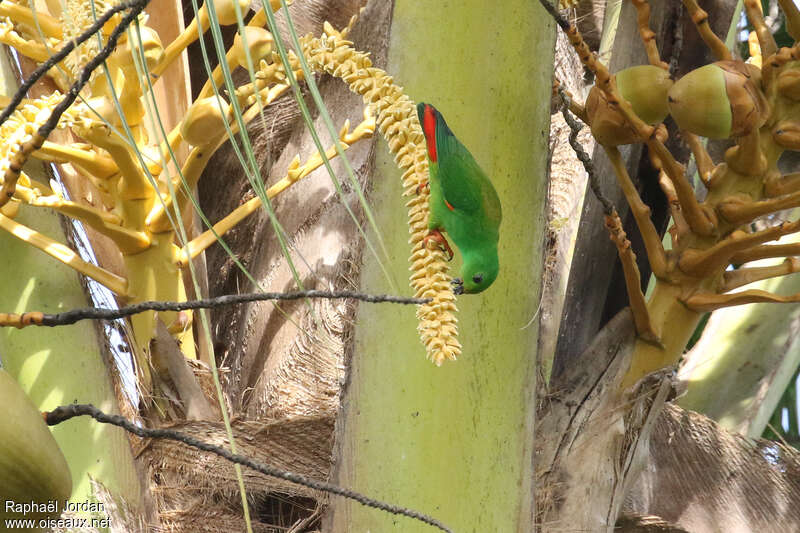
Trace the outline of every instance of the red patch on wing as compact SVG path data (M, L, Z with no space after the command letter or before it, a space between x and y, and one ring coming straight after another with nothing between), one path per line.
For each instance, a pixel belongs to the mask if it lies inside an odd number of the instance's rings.
M437 162L436 139L436 119L434 110L431 106L426 104L423 117L423 122L422 126L426 139L429 158L433 162Z
M446 205L449 210L454 211L454 207L446 200L444 200L444 201Z

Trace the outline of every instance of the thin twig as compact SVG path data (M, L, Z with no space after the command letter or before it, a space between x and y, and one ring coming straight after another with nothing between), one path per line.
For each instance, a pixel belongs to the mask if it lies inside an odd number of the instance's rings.
M245 456L232 453L222 448L197 439L183 433L169 429L156 429L140 427L122 416L107 414L90 404L71 404L58 407L49 412L43 413L47 424L52 426L78 416L90 416L99 422L113 425L121 428L142 438L162 439L173 440L204 451L215 454L231 462L248 467L265 475L281 479L316 490L341 496L355 501L363 505L394 514L405 516L425 523L448 533L452 533L452 530L436 519L417 511L377 500L354 491L298 474L282 470L272 466L257 462Z
M565 17L562 16L558 11L556 7L547 0L539 0L540 3L562 29L565 33L570 28L570 24Z
M70 325L82 320L92 319L111 320L122 318L146 311L178 311L198 309L206 309L251 302L273 300L292 300L308 298L337 299L350 298L370 303L392 303L410 305L419 305L431 302L431 298L411 298L388 295L373 295L350 291L333 291L307 290L305 291L252 293L232 295L224 295L218 297L180 302L160 301L146 301L116 309L94 308L81 308L55 314L48 314L36 311L19 314L0 313L0 326L11 326L19 328L31 325L44 326L55 326Z
M569 143L578 158L582 163L584 168L587 173L590 187L595 196L602 204L604 214L609 216L616 211L614 206L603 194L594 167L591 156L583 149L582 145L578 142L577 137L583 126L569 113L570 97L559 84L558 90L562 103L561 112L565 120L571 131L569 138Z

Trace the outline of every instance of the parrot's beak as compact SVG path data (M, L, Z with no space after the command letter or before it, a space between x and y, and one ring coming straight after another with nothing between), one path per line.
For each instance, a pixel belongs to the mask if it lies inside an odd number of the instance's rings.
M463 281L461 278L455 278L450 282L453 286L453 290L454 294L459 295L464 294Z

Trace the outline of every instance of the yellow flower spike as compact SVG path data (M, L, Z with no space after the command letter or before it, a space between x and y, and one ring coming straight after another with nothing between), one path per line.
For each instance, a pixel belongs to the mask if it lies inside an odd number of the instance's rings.
M450 278L443 251L424 247L423 240L427 234L428 206L428 191L421 185L427 182L428 165L423 134L419 124L414 104L383 70L373 67L367 54L357 51L327 21L324 26L324 35L319 38L308 36L301 39L302 51L312 68L342 78L353 92L359 93L375 113L378 130L385 136L399 168L403 171L404 195L411 197L407 204L412 248L410 281L417 297L432 298L432 302L419 306L417 314L420 321L418 329L429 358L438 366L446 360L454 360L462 352L457 336L455 296L450 287Z
M85 0L64 0L63 5L64 9L61 14L61 26L63 30L63 40L67 41L75 39L95 22L92 12ZM73 52L67 56L64 61L74 77L78 77L84 65L94 57L101 50L97 39L91 38L77 46ZM106 0L95 0L95 12L103 13L118 2L110 2ZM98 69L93 72L91 79L95 79L102 70ZM116 21L117 17L113 17L108 23Z
M29 100L24 104L18 107L0 127L0 137L3 141L0 145L0 176L2 184L0 191L0 206L5 205L8 201L13 196L17 181L22 174L21 169L24 164L29 152L24 152L23 149L30 150L33 146L34 140L41 140L36 132L49 118L53 108L61 100L61 94L55 93L33 100ZM73 124L73 115L66 112L59 122L59 126Z
M217 137L225 132L225 125L230 121L231 115L230 107L223 99L215 97L210 97L197 100L190 106L185 115L181 124L181 135L188 143L194 146L206 146L211 142L215 142Z

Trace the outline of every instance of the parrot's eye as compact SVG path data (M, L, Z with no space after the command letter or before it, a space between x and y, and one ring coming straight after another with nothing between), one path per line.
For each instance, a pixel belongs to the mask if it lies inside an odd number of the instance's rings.
M473 277L473 282L476 284L481 284L483 281L483 276L482 274L478 274L474 276Z

